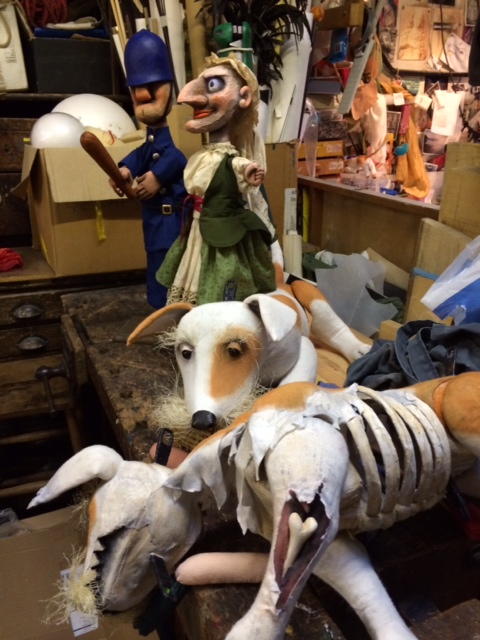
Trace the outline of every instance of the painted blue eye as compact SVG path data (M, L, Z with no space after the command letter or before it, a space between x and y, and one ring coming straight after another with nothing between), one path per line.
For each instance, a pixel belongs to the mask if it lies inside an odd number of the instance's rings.
M225 87L225 82L223 78L221 77L214 76L207 79L207 90L210 94L211 93L217 92L221 90Z

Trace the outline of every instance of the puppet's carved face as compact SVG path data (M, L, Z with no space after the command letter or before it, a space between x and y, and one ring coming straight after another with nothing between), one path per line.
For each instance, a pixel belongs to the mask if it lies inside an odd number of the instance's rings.
M178 102L192 106L194 110L192 119L185 124L185 130L194 133L201 133L218 131L227 126L237 110L246 108L251 104L252 90L246 85L242 86L243 82L233 69L226 65L219 65L207 69L201 73L199 77L187 84L181 91L178 97Z
M135 114L138 120L143 123L151 126L157 124L168 115L171 92L171 83L167 82L163 83L157 82L130 88Z

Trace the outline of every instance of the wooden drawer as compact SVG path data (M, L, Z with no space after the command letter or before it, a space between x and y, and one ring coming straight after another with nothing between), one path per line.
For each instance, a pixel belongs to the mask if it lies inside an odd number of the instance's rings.
M11 418L44 413L48 413L49 409L48 399L43 382L36 379L36 370L43 366L55 368L62 366L64 362L62 354L56 354L24 359L13 362L0 362L0 396L2 400L0 404L0 418L7 417ZM68 409L72 404L72 397L67 379L62 377L55 377L50 380L50 387L56 411Z
M31 130L36 119L28 118L0 118L0 172L4 172L21 171L22 167L25 139L29 139Z
M59 320L62 313L62 308L61 295L66 291L48 290L47 291L27 292L29 293L0 295L0 327L7 327L29 325L52 320Z
M0 173L0 236L31 235L31 227L28 206L27 202L15 196L11 195L11 190L20 183L21 172L16 173ZM3 242L1 246L5 246L10 243ZM0 156L0 165L1 163L1 154Z
M62 341L61 328L59 324L48 324L14 328L0 331L0 357L2 360L6 358L12 358L30 357L47 353L54 351L59 352L62 350Z

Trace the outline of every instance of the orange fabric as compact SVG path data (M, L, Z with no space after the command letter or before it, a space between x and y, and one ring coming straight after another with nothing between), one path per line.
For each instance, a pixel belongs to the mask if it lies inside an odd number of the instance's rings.
M408 143L408 150L406 154L402 156L398 156L396 171L396 178L402 185L405 191L410 195L416 198L421 199L428 195L430 188L430 184L419 143L415 122L411 114L408 130L403 141Z

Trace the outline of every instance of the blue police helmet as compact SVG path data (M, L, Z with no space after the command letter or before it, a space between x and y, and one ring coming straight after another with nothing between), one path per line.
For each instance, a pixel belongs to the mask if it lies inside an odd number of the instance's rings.
M154 82L173 82L173 73L167 48L165 42L157 35L147 30L143 29L132 36L127 42L124 54L124 60L126 72L126 79L128 86L136 86L143 85Z

